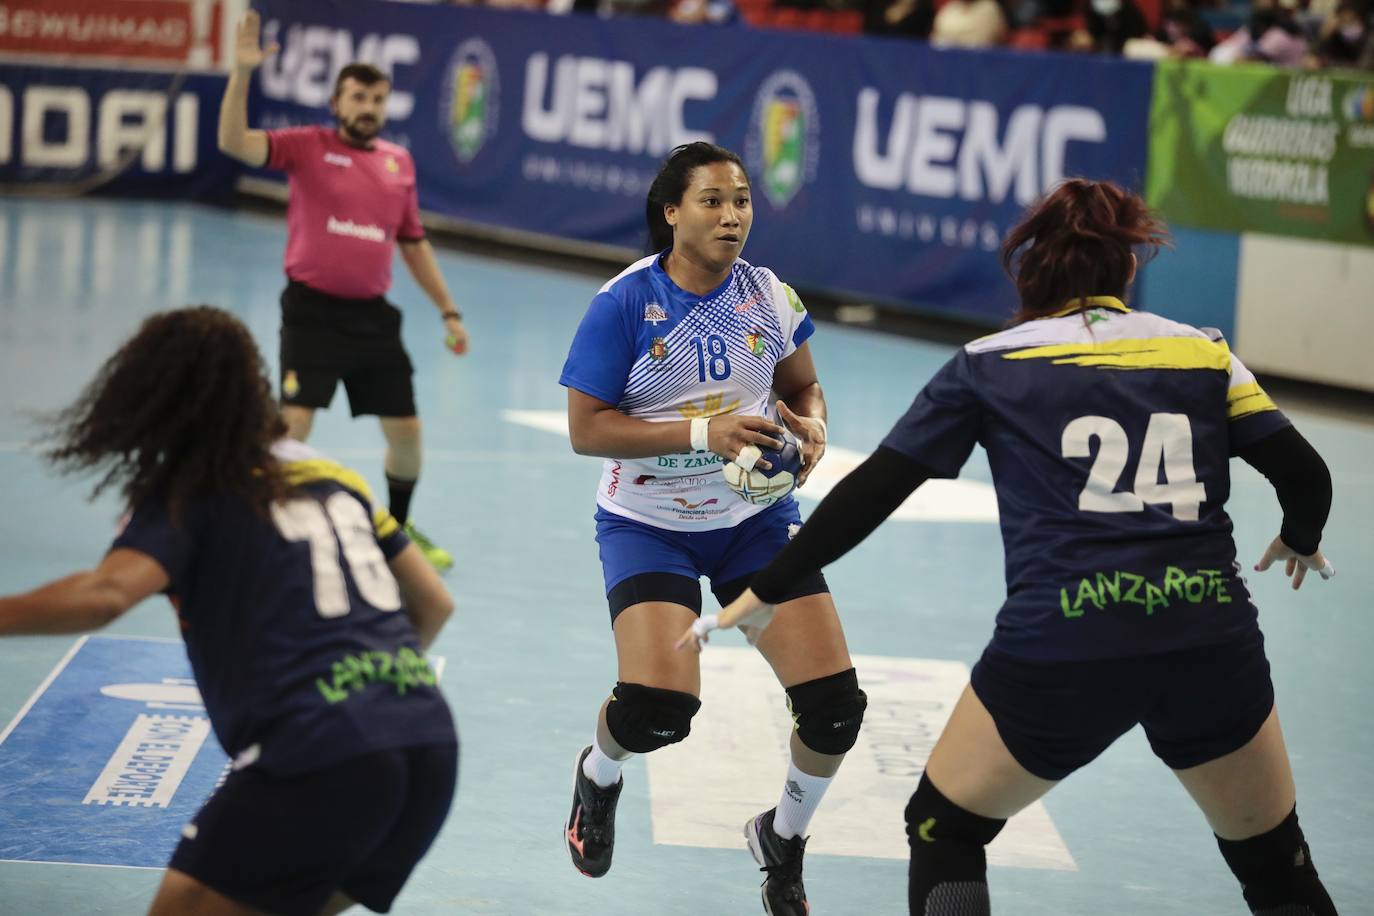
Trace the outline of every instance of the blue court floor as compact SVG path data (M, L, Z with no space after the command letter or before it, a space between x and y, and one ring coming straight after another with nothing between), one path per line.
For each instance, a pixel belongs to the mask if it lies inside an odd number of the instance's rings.
M759 913L757 869L740 842L653 842L702 817L738 792L728 779L650 776L642 758L627 767L614 871L595 882L573 871L561 842L573 758L616 674L591 519L599 462L574 455L556 425L566 400L556 380L574 327L601 281L587 276L440 250L440 264L468 318L473 351L460 360L442 348L440 321L398 262L393 298L404 307L426 439L426 464L413 515L419 525L458 556L448 580L459 610L435 647L463 737L461 781L453 814L393 911L403 914L670 916ZM122 508L111 495L89 503L90 482L52 477L30 446L39 430L31 414L68 404L114 347L152 311L203 301L228 307L248 323L275 367L284 223L279 217L180 204L0 199L0 594L18 591L97 562ZM1279 704L1299 787L1299 812L1321 874L1344 914L1374 913L1373 767L1374 531L1374 430L1368 422L1290 408L1289 413L1331 466L1337 495L1324 546L1340 574L1292 593L1279 573L1250 577L1267 637ZM1246 908L1201 816L1136 730L1048 796L1026 847L1054 847L1059 866L993 864L990 876L995 912L1020 916L1244 914ZM1002 592L1002 552L996 524L984 514L953 522L939 512L891 521L828 573L853 653L918 667L934 659L972 665L988 636ZM48 722L46 763L0 755L0 915L142 914L160 878L157 869L121 867L141 859L99 806L39 790L43 768L102 767L112 750L95 704L84 716ZM812 342L830 407L833 456L867 454L953 348L823 323ZM905 913L905 862L897 857L811 852L806 863L807 886L816 916ZM74 637L0 639L0 728L13 723L12 743L28 733L63 678L27 707L76 642ZM341 394L317 422L311 444L362 471L382 493L381 435L372 419L350 420ZM1242 559L1253 561L1278 529L1280 510L1265 480L1236 462L1231 509ZM115 636L175 638L173 615L161 599L148 601L109 628ZM741 767L784 772L785 761L761 732L737 735L723 751ZM39 832L59 810L74 823L70 854L3 840ZM129 651L113 661L121 681L163 678ZM846 797L840 789L855 761L837 779L829 824L844 821ZM978 452L965 473L983 499L988 470ZM70 663L71 677L101 678L82 651ZM733 722L731 704L707 703L701 718ZM162 827L168 849L184 822L171 806ZM896 803L872 829L900 830L901 807ZM735 659L744 641L730 633L717 659ZM744 800L760 811L775 803L776 788ZM910 702L922 701L921 676L911 677Z

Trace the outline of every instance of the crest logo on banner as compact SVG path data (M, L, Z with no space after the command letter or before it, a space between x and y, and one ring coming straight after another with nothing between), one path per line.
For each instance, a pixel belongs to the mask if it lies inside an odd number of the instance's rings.
M777 210L785 208L803 186L815 179L820 151L819 137L820 127L815 96L808 82L794 70L779 70L765 80L756 97L746 145L746 155L751 171L762 178L761 185L765 196Z
M471 38L461 43L450 58L447 83L441 99L444 110L441 114L447 137L459 161L467 163L473 159L496 128L499 105L499 76L495 57L489 45L481 38Z

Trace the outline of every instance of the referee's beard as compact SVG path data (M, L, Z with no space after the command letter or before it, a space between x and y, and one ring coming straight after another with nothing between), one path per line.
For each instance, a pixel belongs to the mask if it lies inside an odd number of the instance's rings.
M362 146L369 144L380 132L382 124L379 120L369 117L359 117L347 122L341 118L336 119L348 142Z

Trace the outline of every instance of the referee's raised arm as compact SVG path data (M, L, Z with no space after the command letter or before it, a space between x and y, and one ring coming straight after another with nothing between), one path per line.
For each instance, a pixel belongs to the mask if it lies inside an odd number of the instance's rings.
M237 25L235 54L220 111L218 126L218 147L220 151L250 166L263 166L268 160L270 146L266 131L247 128L247 94L252 71L261 64L265 56L278 50L275 44L265 49L260 47L260 16L255 10L248 10Z

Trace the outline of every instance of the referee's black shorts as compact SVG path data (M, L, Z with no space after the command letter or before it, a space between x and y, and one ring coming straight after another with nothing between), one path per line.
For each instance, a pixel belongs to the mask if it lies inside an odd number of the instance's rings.
M281 297L282 317L280 354L282 404L316 409L329 407L338 382L343 381L353 416L411 417L416 415L412 380L413 366L401 342L401 312L382 297L360 300L335 297L294 280L289 282Z

